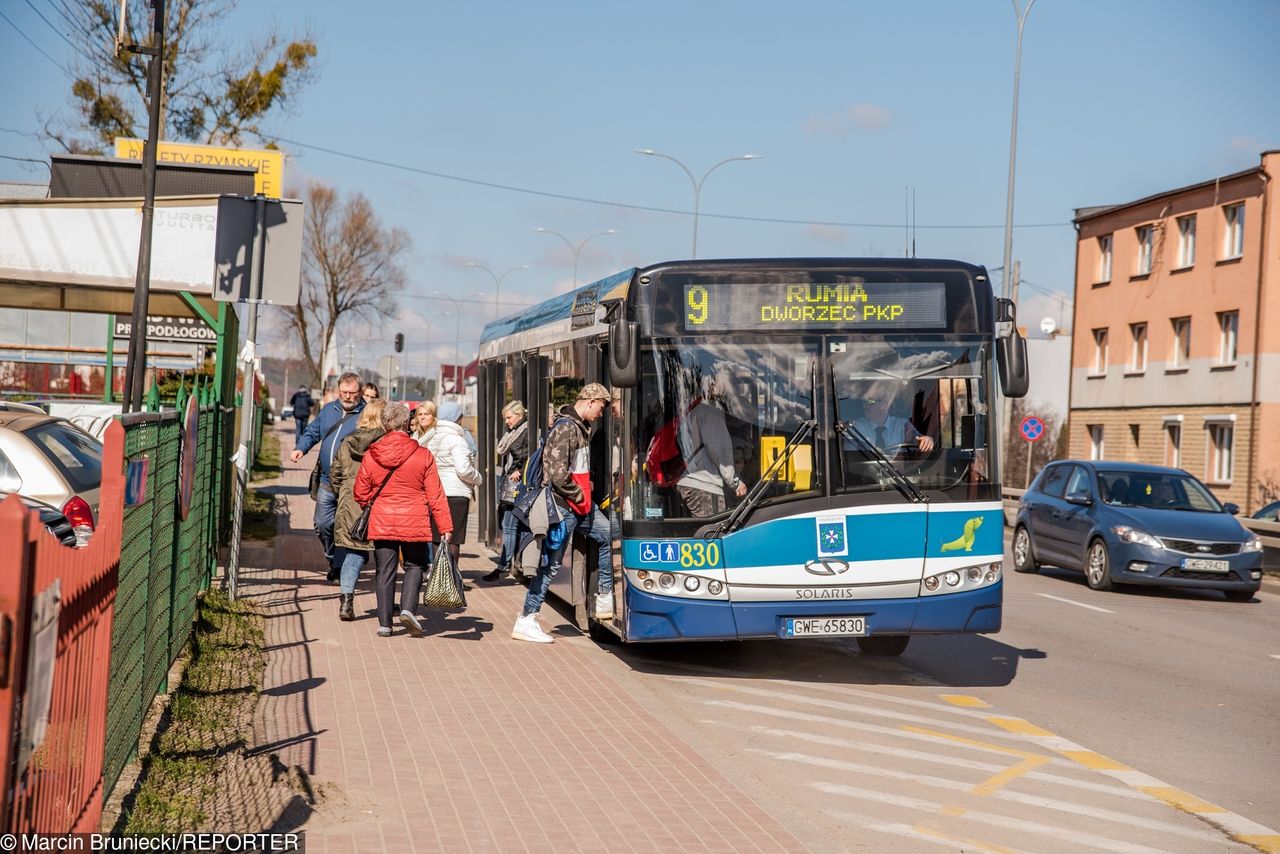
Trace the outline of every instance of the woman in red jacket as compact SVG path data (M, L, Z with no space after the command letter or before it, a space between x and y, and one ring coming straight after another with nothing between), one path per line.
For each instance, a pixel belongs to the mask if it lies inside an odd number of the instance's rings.
M415 637L421 637L423 630L416 614L423 580L424 567L428 564L433 521L446 543L452 535L451 517L432 454L408 434L410 414L406 406L396 403L385 407L381 419L387 434L370 446L363 458L354 486L354 497L363 507L372 502L368 539L373 542L376 567L375 588L380 637L390 637L398 557L403 554L404 570L398 621Z

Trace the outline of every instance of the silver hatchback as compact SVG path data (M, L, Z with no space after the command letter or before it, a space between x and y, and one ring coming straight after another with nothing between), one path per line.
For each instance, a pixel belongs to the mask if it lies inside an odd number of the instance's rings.
M0 491L12 492L44 502L60 510L74 530L78 544L86 544L95 527L98 519L102 448L99 441L65 419L51 416L30 408L11 406L0 407Z

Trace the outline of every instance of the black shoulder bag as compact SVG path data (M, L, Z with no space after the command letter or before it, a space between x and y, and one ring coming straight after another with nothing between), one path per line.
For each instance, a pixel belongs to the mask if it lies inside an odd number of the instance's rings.
M363 542L368 541L368 529L370 521L372 506L389 481L395 470L393 467L388 473L386 477L368 503L363 508L356 520L352 522L348 530L349 535L354 541Z
M321 456L323 452L323 445L325 441L334 431L339 429L349 418L357 413L351 412L345 415L338 423L325 432L318 445L319 450L316 463L310 476L309 487L309 493L314 502L317 498L321 480Z

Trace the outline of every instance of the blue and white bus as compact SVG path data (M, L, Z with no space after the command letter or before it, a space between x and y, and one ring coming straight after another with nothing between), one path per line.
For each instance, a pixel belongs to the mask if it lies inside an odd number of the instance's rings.
M602 382L614 389L615 401L591 439L593 498L614 519L614 618L598 622L588 615L587 592L596 590L594 556L577 546L551 591L574 608L580 626L630 642L854 636L865 653L899 655L913 634L994 633L1002 626L1003 524L999 470L998 394L1021 397L1027 386L1026 348L1016 329L1001 337L997 324L1014 320L1012 304L995 298L985 268L951 260L785 259L674 262L629 269L486 326L480 349L478 407L481 460L496 472L494 449L503 429L500 409L511 398L527 404L532 435L542 435L559 406L572 402L583 383ZM494 478L489 477L480 500L481 536L491 543L499 538ZM694 448L694 418L715 442L718 459L708 461L710 441Z

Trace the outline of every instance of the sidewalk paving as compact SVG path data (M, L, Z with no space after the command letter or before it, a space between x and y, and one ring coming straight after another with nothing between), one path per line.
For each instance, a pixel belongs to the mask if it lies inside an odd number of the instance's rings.
M600 665L606 656L549 606L542 611L542 624L558 638L552 646L521 643L509 637L526 588L508 583L494 588L474 581L494 566L472 530L463 549L462 571L470 586L465 614L426 613L427 637L415 640L398 627L392 639L377 638L371 570L361 573L352 623L337 620L337 586L326 582L323 555L312 528L313 504L305 490L314 456L291 465L292 424L278 425L285 470L280 480L268 483L286 502L270 568L242 570L239 589L262 606L266 619L267 668L255 726L255 753L276 754L285 766L298 766L308 775L319 799L302 824L308 852L390 851L795 851L804 846L673 732L638 706Z

